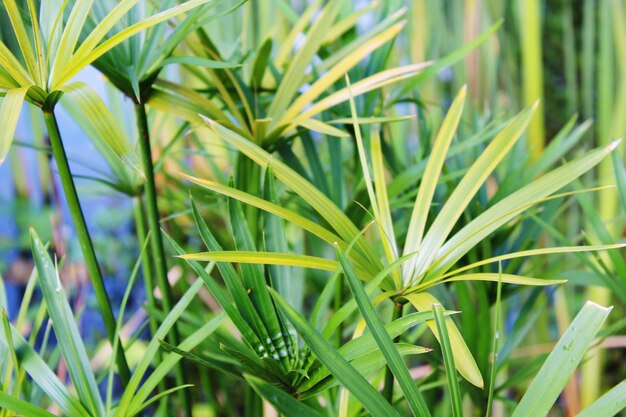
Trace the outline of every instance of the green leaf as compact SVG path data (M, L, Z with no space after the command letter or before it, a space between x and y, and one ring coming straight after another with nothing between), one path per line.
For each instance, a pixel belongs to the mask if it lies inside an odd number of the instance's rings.
M307 67L311 64L311 60L317 52L324 39L325 35L331 27L340 10L342 0L330 0L325 6L307 33L306 41L300 47L295 55L290 61L289 65L282 79L274 98L267 111L267 116L278 123L279 116L283 115L302 84L302 81L305 76Z
M411 282L420 283L423 274L431 265L443 243L471 200L487 178L520 137L532 118L534 111L534 107L522 112L511 121L505 129L496 136L470 168L447 200L423 239L419 254L411 261L415 266L415 273L407 279Z
M351 290L353 295L366 322L375 340L386 360L389 368L396 378L414 415L417 416L431 416L427 405L401 356L394 344L383 323L370 300L365 290L344 255L338 251L337 256L343 268Z
M382 71L358 81L351 85L350 89L345 88L333 93L313 104L299 115L291 121L291 126L298 125L303 121L313 117L322 112L338 104L349 100L350 94L355 97L390 84L413 77L429 66L431 62L422 63L403 66ZM290 127L285 130L289 131Z
M43 360L13 326L11 326L12 343L21 366L30 375L33 380L49 398L57 404L63 412L69 416L91 417L91 415L83 406L80 401L71 394L65 384L60 381L56 375ZM8 343L6 337L1 337L0 342L8 349Z
M39 67L35 53L31 44L29 34L25 27L20 8L14 0L3 0L3 3L11 22L11 25L18 41L19 47L29 72L35 79L41 79L41 74L39 74Z
M570 377L593 342L595 337L611 310L588 301L570 325L551 352L514 411L511 417L542 417L546 416L561 393Z
M9 394L0 391L0 409L10 410L21 415L32 417L54 417L54 415L41 408L38 407L27 402L11 396Z
M322 0L312 0L300 15L299 18L293 26L290 31L281 43L274 62L276 67L279 68L284 66L288 59L290 54L295 47L296 39L305 29L309 24L312 17L319 7L323 4Z
M312 256L293 254L269 252L235 251L216 251L212 252L208 252L180 255L179 257L183 259L189 259L199 261L232 262L250 264L279 265L318 269L322 270L333 271L337 268L338 262L322 258Z
M130 414L129 417L132 417L142 412L146 408L160 399L171 394L183 389L189 388L195 386L192 384L185 384L170 388L158 393L145 402L137 409Z
M243 336L245 340L260 346L260 342L252 329L245 320L233 302L233 298L227 293L199 263L188 259L187 262L204 282L208 289L222 307L233 323ZM169 235L164 234L176 252L180 255L186 254L183 250ZM195 205L191 205L195 212Z
M324 122L314 119L308 119L298 124L304 128L310 130L330 136L342 138L350 137L349 134L339 129Z
M299 274L291 268L275 266L270 266L269 270L271 282L271 286L279 293L298 311L302 311L302 304L305 296L304 279L304 274ZM274 252L288 252L288 238L282 219L267 212L263 212L263 237L266 250ZM263 193L266 200L279 206L280 202L275 183L275 179L271 165L270 165L265 173ZM287 336L286 341L288 347L291 342L291 338Z
M327 322L322 332L322 337L329 338L336 329L353 311L357 309L356 301L352 298L345 303L336 311L335 311ZM365 289L369 297L373 296L385 278L394 270L398 268L414 255L415 253L403 256L401 258L386 266L373 278L366 284Z
M399 417L398 413L381 395L375 388L371 386L365 378L360 374L324 339L317 332L303 317L286 303L279 294L272 292L274 299L289 320L322 364L327 367L333 376L360 401L373 417Z
M144 175L137 155L125 131L115 118L104 102L93 89L83 82L76 82L62 88L63 93L62 104L70 113L85 129L90 135L98 148L102 148L101 142L107 145L124 164Z
M398 252L391 217L387 192L384 174L384 166L382 158L382 153L380 141L380 137L377 130L373 130L371 141L371 155L374 174L375 190L370 173L367 155L362 137L360 128L357 122L357 113L349 77L346 73L345 78L349 94L349 101L358 153L365 182L371 205L374 213L374 217L380 229L383 245L388 262L393 263L398 256ZM401 278L395 269L393 273L394 282L397 288L401 288Z
M461 272L476 268L480 266L512 259L523 257L568 253L572 253L596 251L601 251L621 248L626 247L626 244L613 244L609 245L576 246L552 247L515 252L486 259L470 264L447 273L441 276L440 279L444 279L450 276L457 275Z
M60 348L71 378L81 402L90 413L95 416L104 416L104 407L93 372L74 317L63 291L58 273L59 273L35 231L30 229L32 251L39 276L39 282Z
M185 174L181 174L182 177L205 188L223 195L233 198L277 216L291 223L296 225L318 237L329 244L339 243L344 249L347 245L341 238L334 233L303 216L293 211L266 200L240 190L209 180L202 179L190 176Z
M178 353L169 353L163 357L157 365L152 373L142 382L140 387L130 403L128 412L131 417L138 413L149 405L150 400L146 403L148 396L176 365L182 358ZM224 321L226 314L222 312L207 322L180 343L178 349L182 351L187 351L192 350L214 333L217 329ZM159 339L150 341L150 347L159 345ZM157 345L153 345L156 340ZM199 279L197 282L202 283Z
M22 87L20 88L12 89L8 90L0 105L0 126L3 126L0 130L0 165L4 162L6 158L13 140L21 110L26 94L28 93L29 87Z
M445 279L445 282L472 281L486 281L497 282L501 279L502 282L511 284L535 286L545 286L562 284L568 281L564 280L555 280L535 278L524 276L508 274L488 273L475 273L471 274L458 275Z
M461 375L472 384L480 388L483 388L483 379L479 369L472 355L454 321L449 316L445 320L456 366ZM409 302L419 311L428 311L432 309L432 304L441 304L435 297L427 293L416 293L403 296ZM428 321L427 324L439 341L439 335L434 321Z
M275 176L309 204L332 226L340 237L346 242L351 241L358 236L359 232L355 225L350 220L331 200L310 183L286 165L274 158L264 150L241 136L209 119L205 119L211 129L218 135L254 161L264 169L271 163ZM363 257L360 266L369 272L380 270L380 263L371 246L363 239L358 238L355 249L362 252Z
M134 401L136 391L140 387L146 372L154 359L159 347L159 339L164 339L171 329L184 312L188 306L195 298L203 283L203 280L196 280L173 307L162 322L157 331L153 336L138 364L135 368L132 376L119 402L117 410L117 415L124 415L129 412L131 403Z
M26 87L34 85L35 83L16 57L15 57L4 43L5 42L0 41L0 66L22 87Z
M239 312L247 325L239 329L247 332L246 327L250 327L253 331L244 334L248 343L253 345L256 352L261 352L265 347L264 343L268 337L261 319L259 318L238 274L232 264L219 262L217 265L221 275L235 304L236 308ZM200 215L195 205L192 200L192 210L197 227L200 233L201 238L209 250L216 251L221 251L221 247Z
M54 55L51 57L52 61L51 74L54 79L57 75L62 73L66 68L71 59L86 21L89 15L94 0L77 0L71 4L71 12L67 18L63 32L57 48Z
M282 390L273 386L254 376L247 374L243 374L246 380L258 394L274 406L277 411L283 415L288 416L311 417L323 417L318 412L306 405L296 400Z
M577 415L577 417L595 417L599 416L606 417L613 417L622 411L626 406L626 380L620 383L603 395L588 407Z
M436 256L437 262L428 273L427 280L444 272L473 247L496 229L529 207L533 202L540 200L562 188L595 166L617 147L618 142L614 142L609 146L596 149L548 173L505 198L486 210L460 230L441 247Z
M433 198L450 145L454 136L463 111L467 89L465 85L456 96L434 140L433 147L428 160L411 216L404 248L404 254L417 251L421 244L429 211ZM403 276L407 279L413 276L416 264L409 261L403 268Z
M405 116L399 116L377 117L357 117L356 122L360 125L382 124L389 123L393 123L415 119L415 115L407 115ZM353 118L338 118L327 121L326 123L331 124L350 124L354 122Z
M138 33L143 31L210 1L211 0L190 0L163 11L157 13L132 25L127 27L107 38L104 42L100 42L120 19L136 4L138 0L125 0L120 3L92 30L90 34L81 44L72 57L65 65L62 72L55 74L52 83L52 90L58 89L70 80L80 71L119 44Z
M197 67L202 67L215 69L236 68L241 67L241 64L232 62L221 61L217 61L206 58L194 56L173 56L163 61L162 66L174 64L190 65Z
M433 304L432 308L436 325L442 352L448 385L450 392L450 398L452 413L453 417L461 417L463 416L461 395L454 360L454 356L449 338L442 307L440 304Z
M623 212L626 212L626 168L624 165L624 161L617 152L612 152L612 161L615 174L617 187L620 198L621 203Z
M345 57L334 65L312 84L305 93L301 94L286 110L279 120L275 125L280 126L284 124L289 124L292 119L298 116L299 113L325 92L338 80L351 69L357 65L362 59L368 56L382 45L394 38L404 27L406 22L401 22L392 26L362 45L354 49Z
M282 332L277 314L270 295L267 288L264 268L260 265L243 263L240 266L242 279L247 289L248 295L254 306L255 312L259 317L263 327L264 327L271 342L267 342L268 346L276 348L272 351L266 352L266 355L273 356L275 359L287 357L282 342ZM228 199L230 221L236 248L241 251L255 251L255 245L252 234L245 216L240 202L234 199ZM262 340L268 340L264 333Z

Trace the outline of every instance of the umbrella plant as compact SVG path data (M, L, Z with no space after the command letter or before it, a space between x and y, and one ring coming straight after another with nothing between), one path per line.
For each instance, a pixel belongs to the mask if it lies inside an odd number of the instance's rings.
M90 87L83 83L73 83L71 78L117 45L146 29L192 9L207 0L193 0L148 17L129 26L120 28L108 39L107 34L118 25L136 4L138 0L129 0L116 3L89 33L87 37L81 38L93 1L81 1L70 4L58 1L36 2L32 0L26 2L27 13L23 13L15 0L7 0L2 2L9 16L13 30L19 46L19 51L12 51L0 41L0 90L4 96L0 110L0 120L3 127L0 137L0 163L5 159L13 137L23 103L27 101L40 108L44 117L52 150L85 260L110 341L114 342L113 337L115 322L91 239L83 215L55 114L55 107L62 97L79 107L95 131L102 137L109 149L125 164L138 171L138 175L143 175L132 146L126 139L104 103ZM125 383L130 379L130 373L121 349L118 355L120 374Z

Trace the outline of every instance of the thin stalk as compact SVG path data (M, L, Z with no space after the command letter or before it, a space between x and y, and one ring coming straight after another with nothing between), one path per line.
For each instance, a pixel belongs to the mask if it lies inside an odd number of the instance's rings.
M597 140L599 145L606 145L613 138L611 126L611 115L614 105L615 87L613 70L614 58L612 51L613 44L611 35L612 23L612 2L600 2L598 6L598 44L597 87ZM605 357L604 352L600 346L589 350L587 358L581 367L581 380L586 382L581 386L581 407L586 408L598 398L602 388L603 376L603 368ZM604 191L598 193L598 212L603 221L607 222L610 234L612 232L610 222L615 218L617 205L616 193ZM604 287L589 287L587 295L588 299L602 305L611 305L611 291ZM601 183L608 183L614 179L610 159L606 162L601 162L598 166L598 178ZM609 260L601 256L600 258L610 266Z
M543 80L541 34L541 17L539 0L523 0L520 4L522 35L523 92L524 94L524 107L531 107L536 101L543 99ZM544 117L543 103L540 103L530 124L528 130L529 144L532 149L532 155L533 159L537 159L541 154L545 146Z
M133 197L133 210L139 247L144 247L147 234L145 218L145 211L142 199L138 197ZM143 278L147 300L147 304L150 311L155 311L156 305L156 301L154 297L154 286L151 278L153 275L149 257L145 256L141 260L142 268ZM151 335L155 335L158 328L158 323L156 319L153 315L149 315L149 324ZM159 392L164 392L166 388L164 380L159 383ZM162 353L160 349L157 353L157 361L161 362ZM163 397L160 401L160 405L164 406L168 397Z
M165 254L160 225L153 165L149 130L145 105L139 102L135 107L136 119L139 136L139 145L142 163L146 178L144 189L145 205L148 226L151 236L150 240L152 256L154 263L157 282L161 295L163 308L166 313L170 311L173 304L173 298L167 275L167 268ZM182 403L185 408L185 415L191 416L191 398L188 390L180 390L179 394ZM183 385L184 374L182 363L175 368L175 377L177 385ZM173 344L178 345L180 338L177 326L173 325L170 335Z
M97 302L107 333L108 338L112 346L114 345L116 322L105 287L90 235L87 227L71 172L54 112L50 109L43 112L45 122L48 133L53 154L57 166L67 202L75 227L89 276L93 287ZM130 370L123 351L120 347L117 351L115 359L121 383L125 388L130 378ZM119 347L123 346L118 339Z
M391 404L393 399L393 394L394 376L390 368L388 366L385 370L383 391L382 392L383 397ZM391 323L398 319L402 317L403 305L398 305L394 303L392 312ZM398 343L400 339L400 335L393 340L394 343Z

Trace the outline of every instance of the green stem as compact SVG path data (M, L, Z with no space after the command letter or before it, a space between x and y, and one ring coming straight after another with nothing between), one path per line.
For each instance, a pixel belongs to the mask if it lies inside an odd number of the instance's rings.
M133 197L133 210L139 247L143 247L148 233L146 229L145 220L145 209L142 200L138 197ZM148 309L152 311L156 310L156 303L154 297L154 286L151 278L153 275L149 257L144 257L142 260L142 270L144 278L144 284L146 293ZM151 334L154 335L158 328L158 324L156 320L153 316L149 316L149 323Z
M145 211L142 200L138 197L133 197L133 211L135 219L136 231L139 243L139 247L144 247L147 234L145 223ZM153 276L149 257L144 256L142 260L142 270L144 279L144 283L147 300L148 309L151 311L155 311L156 307L156 302L154 296L154 287L151 278ZM156 319L153 315L149 315L149 320L150 334L154 336L156 334L158 327L158 323ZM163 379L159 384L159 391L162 392L166 389ZM157 361L160 362L162 357L160 349L157 353ZM163 403L168 400L164 396L160 402Z
M97 302L107 333L109 341L114 344L116 324L109 299L104 286L103 280L91 238L89 234L70 169L55 115L52 109L43 111L45 123L47 128L53 155L57 165L64 192L75 227L89 276L93 287ZM118 369L119 376L123 386L126 386L130 378L130 372L123 349L119 348L115 358ZM124 346L118 341L120 347Z
M391 404L393 400L393 394L394 376L390 368L388 366L385 371L383 391L382 392L384 398ZM392 314L391 323L398 319L402 317L403 306L394 303ZM398 343L400 339L400 335L393 340L394 343Z
M144 191L148 228L151 235L150 241L152 257L154 262L157 284L161 293L163 307L166 313L170 311L173 304L173 297L167 277L167 268L164 247L160 227L159 215L153 165L149 130L145 105L138 102L135 106L136 119L139 136L139 145L142 163L146 178ZM185 416L192 416L189 390L180 390L179 394L182 403L185 408ZM184 374L182 365L175 367L175 377L177 385L183 385ZM178 345L180 338L178 328L175 324L171 330L170 336L174 345Z

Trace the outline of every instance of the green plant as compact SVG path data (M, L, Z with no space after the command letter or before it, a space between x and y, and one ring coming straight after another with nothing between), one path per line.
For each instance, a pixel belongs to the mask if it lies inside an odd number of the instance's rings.
M621 2L449 2L384 0L361 6L342 0L302 2L276 1L4 0L0 11L0 161L10 155L12 167L0 166L1 213L19 213L19 219L0 218L0 309L0 416L264 416L354 417L359 416L612 416L623 412L626 396L620 337L626 327L626 262L622 232L626 209L626 173L618 138L624 135L624 10ZM92 165L64 142L66 131L58 103L82 129L108 167L76 176L75 164ZM83 195L105 192L123 204L118 207L96 196L98 210L128 210L107 220L124 230L112 239L84 220L83 212L94 209ZM80 330L94 323L90 289L79 283L88 275L109 340L95 340ZM66 199L88 271L84 274L64 231ZM103 74L106 97L99 97L94 85L73 80L89 65ZM63 195L52 177L31 181L30 163L36 159L40 173L58 173ZM26 279L22 297L15 296L17 279ZM126 289L117 296L119 280Z

